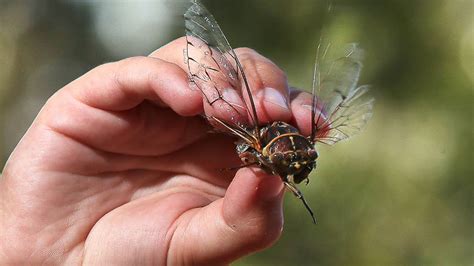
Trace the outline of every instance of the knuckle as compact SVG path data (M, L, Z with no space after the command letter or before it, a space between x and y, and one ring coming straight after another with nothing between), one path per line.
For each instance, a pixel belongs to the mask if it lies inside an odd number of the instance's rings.
M117 62L119 65L120 66L127 66L131 65L147 63L149 59L148 57L144 56L132 56L134 57L129 57L121 60Z
M145 56L134 56L117 61L105 63L94 68L91 72L92 76L113 75L116 82L120 81L120 76L128 72L133 68L131 67L138 68L149 62Z
M273 84L277 84L285 87L288 82L287 74L279 67L273 62L269 59L261 55L253 49L244 47L236 49L236 53L238 57L245 69L249 70L250 73L258 73L261 80L261 82L265 83L269 82ZM261 78L266 77L268 78Z
M183 46L187 43L187 38L186 36L182 36L174 40L170 43L178 45Z
M286 72L284 71L279 67L272 62L271 63L273 68L272 68L273 70L275 75L281 78L281 80L285 83L287 83L288 79Z
M260 55L257 51L251 48L247 47L241 47L236 49L235 48L236 53L240 56L251 56Z

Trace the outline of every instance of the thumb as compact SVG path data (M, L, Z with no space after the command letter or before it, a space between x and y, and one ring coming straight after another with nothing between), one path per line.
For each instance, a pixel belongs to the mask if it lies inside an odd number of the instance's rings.
M216 201L202 209L191 218L188 225L182 232L175 231L169 250L168 262L170 265L183 264L213 265L229 263L243 256L270 246L280 237L283 226L283 216L282 203L284 191L283 183L279 177L266 174L262 171L246 168L239 170L228 188L224 198Z

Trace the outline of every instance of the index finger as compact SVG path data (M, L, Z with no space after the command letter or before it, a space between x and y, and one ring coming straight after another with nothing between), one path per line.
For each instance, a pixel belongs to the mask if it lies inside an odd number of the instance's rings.
M145 57L132 57L116 62L105 64L93 69L89 72L66 86L64 91L72 94L74 98L92 107L109 111L122 111L131 109L145 100L148 100L170 108L177 113L181 115L195 115L201 112L202 107L200 94L189 89L187 74L181 68L174 64L157 58Z

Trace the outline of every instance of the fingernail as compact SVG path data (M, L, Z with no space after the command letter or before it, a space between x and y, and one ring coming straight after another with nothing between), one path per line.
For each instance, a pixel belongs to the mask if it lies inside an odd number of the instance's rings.
M315 116L317 117L319 116L324 120L328 119L327 118L327 117L324 112L321 112L321 110L317 108L316 108L315 112ZM312 111L313 107L312 105L304 104L302 105L301 106L301 107L310 111Z
M241 97L240 96L234 89L230 88L226 88L222 90L222 96L224 100L233 105L235 105L241 108L244 108L244 104Z
M268 102L279 106L286 109L289 109L289 107L287 99L277 90L273 88L268 87L261 90L257 92L257 97L262 98L266 102Z

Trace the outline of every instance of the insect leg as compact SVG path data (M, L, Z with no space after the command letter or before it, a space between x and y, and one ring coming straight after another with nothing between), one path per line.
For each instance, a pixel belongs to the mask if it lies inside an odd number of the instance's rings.
M284 182L284 183L289 190L299 199L302 201L305 207L311 216L314 224L316 224L316 222L315 217L313 212L304 198L304 197L301 191L292 183L285 181Z
M245 164L238 166L234 167L226 168L221 169L221 171L231 171L236 170L247 167L255 165L259 165L258 164L257 162L253 162L251 163Z

